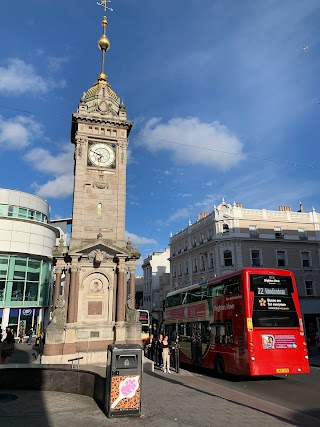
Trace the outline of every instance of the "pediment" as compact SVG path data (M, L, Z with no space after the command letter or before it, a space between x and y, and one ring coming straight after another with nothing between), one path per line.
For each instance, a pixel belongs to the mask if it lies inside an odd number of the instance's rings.
M100 241L93 242L87 245L84 245L80 247L74 248L69 253L70 256L75 256L79 255L80 256L85 257L94 252L98 252L99 251L105 253L110 258L117 256L128 256L129 254L126 248L121 248L110 242L103 241L99 240Z

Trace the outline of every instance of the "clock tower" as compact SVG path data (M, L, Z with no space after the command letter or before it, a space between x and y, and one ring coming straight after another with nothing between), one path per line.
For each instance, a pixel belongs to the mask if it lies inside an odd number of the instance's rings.
M56 277L53 301L53 316L47 332L43 363L64 363L75 355L83 357L85 363L100 363L105 361L107 345L113 343L141 343L141 326L134 306L135 292L134 274L136 269L136 261L140 256L139 252L131 246L130 241L125 242L126 175L128 139L133 123L127 120L126 107L111 87L105 72L105 56L111 45L105 31L108 25L106 14L110 0L100 0L105 12L102 21L102 34L98 42L102 55L101 71L95 83L82 96L76 112L72 116L71 142L75 145L74 160L74 185L71 240L68 249L62 245L55 248L54 256L56 261ZM127 274L130 278L129 290L127 290Z
M75 247L91 241L100 233L104 239L110 240L123 247L125 240L126 171L127 158L128 138L133 123L127 120L126 108L124 104L112 89L104 71L105 54L111 45L106 35L107 19L104 15L102 22L103 34L98 41L98 45L102 52L102 69L95 84L90 89L83 93L77 112L72 117L72 129L71 140L75 147L75 173L72 234L70 248Z

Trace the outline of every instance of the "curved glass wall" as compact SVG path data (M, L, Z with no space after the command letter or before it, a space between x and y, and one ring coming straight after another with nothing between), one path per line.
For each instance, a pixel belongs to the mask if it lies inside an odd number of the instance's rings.
M0 255L0 305L5 306L49 306L50 267L51 261L33 257L29 257Z
M11 205L0 204L0 217L12 217L32 220L45 223L48 223L48 219L47 216L40 212L33 209L27 208Z

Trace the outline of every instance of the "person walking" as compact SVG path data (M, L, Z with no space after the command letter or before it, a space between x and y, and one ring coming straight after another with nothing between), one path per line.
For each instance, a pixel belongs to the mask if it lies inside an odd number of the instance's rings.
M147 346L148 350L147 355L148 358L153 361L154 360L155 346L155 342L153 334L152 333L149 337L149 340Z
M7 329L7 334L5 339L3 340L2 345L1 351L0 364L7 364L9 359L12 355L14 351L14 342L15 344L14 336L10 329L8 327Z
M19 338L18 343L23 343L24 338L25 334L25 330L23 322L20 326L19 331L19 335L18 333Z
M168 335L165 335L162 341L162 353L163 365L163 369L164 373L171 373L170 368L170 345L168 337Z
M156 366L160 367L162 362L162 345L163 335L161 334L159 334L156 344Z
M34 331L33 327L31 327L29 331L28 341L28 345L31 345L32 343L32 339Z

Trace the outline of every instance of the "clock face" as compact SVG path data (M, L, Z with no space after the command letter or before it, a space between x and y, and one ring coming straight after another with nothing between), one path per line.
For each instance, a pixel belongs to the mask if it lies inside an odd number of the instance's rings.
M113 148L109 145L102 143L97 143L89 146L88 158L90 163L91 164L97 166L104 167L108 167L112 165L114 163L115 159L115 152Z

